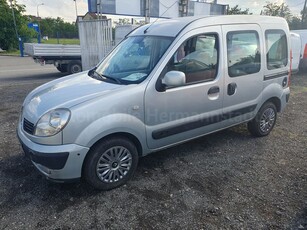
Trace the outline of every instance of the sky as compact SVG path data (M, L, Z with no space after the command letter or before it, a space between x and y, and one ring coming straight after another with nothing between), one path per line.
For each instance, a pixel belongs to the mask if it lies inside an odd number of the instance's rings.
M305 0L257 0L259 1L251 0L217 0L219 4L229 4L231 8L232 6L239 5L240 8L243 9L249 8L250 12L254 14L260 14L260 13L263 8L263 6L267 4L267 2L282 4L283 2L288 5L293 15L300 15L300 11L303 9Z
M26 6L26 12L25 14L29 15L33 15L37 16L37 7L38 5L38 10L39 16L43 18L48 17L50 17L55 18L60 17L64 19L64 21L71 22L75 21L76 19L76 15L75 2L72 0L17 0L17 3ZM78 15L83 15L88 11L88 7L87 0L76 0L77 5L77 9ZM40 4L44 4L45 5L40 5Z
M38 7L38 12L40 17L54 17L52 18L60 17L64 19L64 21L71 22L76 21L76 15L75 2L72 0L17 0L17 4L22 4L26 6L26 14L31 15L37 16L37 5ZM216 0L218 4L229 4L231 7L237 5L242 9L249 8L253 14L259 14L268 0ZM275 2L280 3L285 2L290 8L291 12L295 15L299 15L303 7L305 0L269 0L271 2ZM77 9L78 15L83 15L87 12L88 8L87 4L87 0L76 0L77 5ZM45 5L39 5L43 3Z

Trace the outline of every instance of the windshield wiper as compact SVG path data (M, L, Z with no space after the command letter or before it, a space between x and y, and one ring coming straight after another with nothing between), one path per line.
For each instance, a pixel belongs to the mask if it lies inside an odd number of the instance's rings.
M101 76L103 78L111 80L119 84L122 84L121 80L120 80L117 78L105 75L99 74L99 76Z
M111 81L115 82L119 84L123 84L122 83L119 79L109 76L98 73L95 69L94 69L90 71L89 74L92 77L99 80L113 80Z

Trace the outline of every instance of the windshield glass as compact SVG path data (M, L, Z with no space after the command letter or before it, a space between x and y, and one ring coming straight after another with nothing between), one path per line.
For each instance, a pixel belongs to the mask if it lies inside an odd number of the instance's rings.
M115 79L118 79L121 83L126 84L134 84L138 83L142 81L149 75L151 71L155 66L171 43L173 39L169 37L147 36L135 36L133 37L129 37L119 44L111 54L97 67L96 72L101 75Z

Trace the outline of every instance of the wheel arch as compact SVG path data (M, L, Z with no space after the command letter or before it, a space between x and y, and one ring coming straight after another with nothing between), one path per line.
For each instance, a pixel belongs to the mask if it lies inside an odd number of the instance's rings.
M276 106L277 112L281 112L281 102L280 98L276 97L271 97L262 104L263 105L268 102L270 102L274 104Z
M97 145L103 141L110 138L116 138L114 137L121 138L125 138L131 141L136 147L138 152L138 156L141 157L143 154L143 150L142 145L138 138L134 135L130 133L126 132L115 132L117 133L112 133L103 137L95 142L90 148L85 157L82 164L82 177L83 175L85 162L86 162L88 155L89 157L89 152Z
M137 137L130 133L126 132L116 132L118 133L113 133L108 135L104 137L100 140L95 143L94 145L98 142L109 138L120 137L126 138L130 140L136 147L138 152L139 157L141 157L143 153L143 149L141 143Z

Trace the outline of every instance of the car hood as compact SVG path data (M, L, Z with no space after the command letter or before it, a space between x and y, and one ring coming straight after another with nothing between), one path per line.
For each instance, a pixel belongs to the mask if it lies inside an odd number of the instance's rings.
M125 85L114 84L94 79L88 76L86 72L73 75L52 81L37 88L30 93L25 100L23 107L23 116L32 121L36 121L45 113L53 109L58 108L70 108L78 104L88 101L124 87Z

